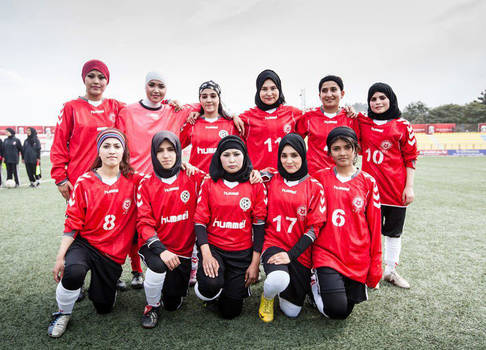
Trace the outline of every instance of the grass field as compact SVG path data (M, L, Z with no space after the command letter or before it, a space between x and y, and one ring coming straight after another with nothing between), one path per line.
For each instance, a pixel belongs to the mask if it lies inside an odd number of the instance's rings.
M412 349L433 348L486 349L486 158L421 158L416 175L416 201L408 211L399 271L411 284L411 290L402 290L382 283L380 290L369 291L370 300L357 306L346 321L330 321L320 316L317 311L306 305L298 319L292 321L278 311L273 324L264 324L258 319L257 310L263 283L252 287L253 296L246 299L242 316L232 321L224 321L204 309L192 290L180 311L171 313L163 312L157 328L153 330L141 329L140 320L145 301L143 290L119 293L114 313L98 316L89 300L76 304L68 330L61 339L51 339L46 335L50 314L56 310L55 291L56 286L51 273L62 232L65 205L53 183L44 183L38 190L25 187L13 190L0 189L0 262L3 267L0 276L0 347L13 349L32 348L171 348L211 349L284 348ZM129 281L130 267L126 263L123 278ZM48 178L48 159L43 162L45 178Z

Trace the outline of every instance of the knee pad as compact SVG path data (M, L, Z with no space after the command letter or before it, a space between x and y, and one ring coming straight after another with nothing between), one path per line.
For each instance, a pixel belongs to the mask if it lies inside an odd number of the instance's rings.
M347 296L340 294L338 295L334 293L330 293L322 296L324 304L324 312L329 318L334 319L346 319L352 311L352 307L350 308L348 304Z
M277 271L273 271L269 273L266 277L264 284L264 296L269 299L274 298L278 294L284 291L288 286L290 282L290 274L284 271L278 270Z
M74 264L65 267L64 273L62 279L62 284L65 289L70 290L76 290L82 287L88 268L84 265L78 264Z
M294 318L298 316L302 308L303 307L294 304L285 299L279 297L279 305L281 310L286 316L290 318Z
M215 294L208 293L208 291L203 289L204 290L200 291L199 283L197 281L194 287L194 289L196 296L200 299L204 301L210 301L216 299L221 294L222 290L222 288L220 288L218 292L214 295Z
M98 314L106 314L111 312L113 308L113 304L100 303L96 302L93 301L93 304Z
M212 300L218 296L222 289L224 285L224 280L220 275L216 278L211 278L206 276L197 281L198 289L199 293L204 297Z
M242 299L234 299L225 297L221 297L218 304L220 313L224 319L232 319L240 315L242 311L243 301Z
M163 296L162 298L164 309L168 311L175 311L179 309L182 306L183 298L178 296L174 297L174 296L165 297Z

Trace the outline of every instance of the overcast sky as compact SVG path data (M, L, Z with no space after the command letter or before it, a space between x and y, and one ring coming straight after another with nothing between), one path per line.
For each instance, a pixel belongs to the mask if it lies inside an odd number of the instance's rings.
M311 0L301 1L281 0L117 1L39 1L1 0L0 5L0 93L2 104L0 119L1 124L54 124L63 102L84 94L84 86L80 76L83 63L92 58L102 59L108 66L112 76L105 95L131 104L144 96L144 77L149 70L158 69L168 78L168 97L177 99L184 103L197 102L199 83L211 79L222 86L222 99L232 112L240 112L254 105L255 79L260 71L267 68L273 69L280 75L288 104L301 107L300 90L305 89L307 106L319 106L317 84L327 74L340 75L344 81L346 94L344 103L366 102L367 90L372 83L379 81L387 82L395 89L401 108L411 102L421 100L431 107L448 103L462 104L474 100L486 86L486 1L479 0L339 1Z

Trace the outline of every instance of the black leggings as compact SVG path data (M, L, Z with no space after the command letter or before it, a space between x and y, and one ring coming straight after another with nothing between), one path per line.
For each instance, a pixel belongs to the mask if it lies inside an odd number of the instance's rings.
M344 276L332 268L324 267L319 267L317 270L317 277L323 303L323 311L330 319L346 319L351 313L356 303L349 299L346 290L345 280Z
M15 163L6 163L7 171L7 180L10 179L12 179L12 175L14 177L15 181L15 182L18 186L19 184L17 169L17 164Z
M35 163L25 163L25 165L28 177L30 182L34 182L40 178L41 177L36 175L36 170L37 164Z

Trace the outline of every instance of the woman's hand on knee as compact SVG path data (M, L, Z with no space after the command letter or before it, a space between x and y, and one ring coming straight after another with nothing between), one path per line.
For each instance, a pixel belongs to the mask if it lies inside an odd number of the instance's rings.
M207 255L209 256L204 257L202 262L205 275L212 278L216 278L218 275L219 264L217 260L211 255Z
M167 267L171 271L178 267L180 265L180 261L178 256L168 250L166 250L159 255L161 259Z
M64 259L56 259L56 262L54 267L52 271L53 273L54 280L58 283L60 282L63 276L64 272Z
M276 254L275 254L268 259L267 263L271 264L280 265L284 264L288 264L290 263L290 259L288 253L286 252L280 252Z

